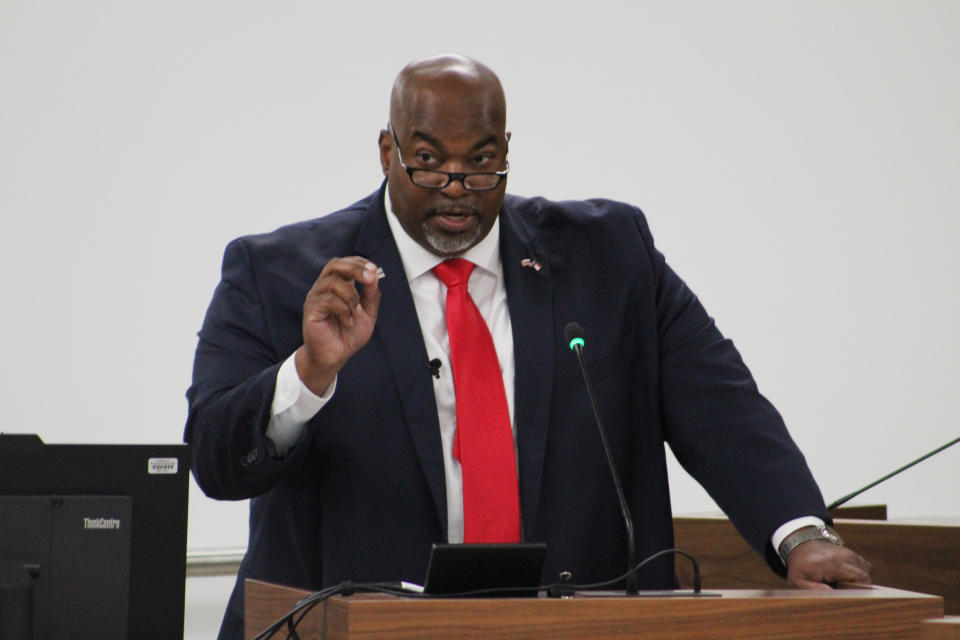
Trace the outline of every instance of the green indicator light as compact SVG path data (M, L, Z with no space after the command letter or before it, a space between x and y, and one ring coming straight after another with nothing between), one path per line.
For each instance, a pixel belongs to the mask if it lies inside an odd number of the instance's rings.
M570 350L574 350L575 346L579 345L582 349L585 344L583 338L578 337L572 339L569 344Z

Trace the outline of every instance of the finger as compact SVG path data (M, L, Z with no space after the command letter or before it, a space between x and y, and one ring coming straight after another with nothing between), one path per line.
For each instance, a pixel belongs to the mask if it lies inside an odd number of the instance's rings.
M841 581L834 587L837 589L869 589L872 587L872 583L868 582L866 583Z
M357 256L351 256L342 258L333 258L325 265L314 285L315 287L326 277L336 277L346 281L358 281L364 284L370 284L376 280L376 265L364 258Z
M305 314L304 316L306 321L322 321L331 317L335 317L344 322L348 321L351 317L356 307L356 305L338 296L327 293L316 296L305 305Z
M354 282L338 278L337 276L324 278L312 296L308 296L308 301L312 297L319 301L323 300L328 296L332 296L341 299L352 308L356 306L360 301L360 295Z
M376 273L376 266L373 269L373 279L371 283L367 284L362 288L360 304L362 311L368 315L375 321L377 317L381 294L379 287L379 280Z
M854 581L870 584L872 581L869 569L858 565L859 575Z
M326 269L362 269L369 260L360 256L346 256L342 257L335 257L330 259L325 266Z
M824 590L828 591L833 589L831 586L822 582L798 578L792 581L793 585L797 588L811 590Z
M872 568L871 563L865 558L856 552L846 548L847 554L843 558L843 564L847 565L851 570L867 576Z
M849 582L870 582L870 574L861 566L852 562L846 562L833 567L829 568L824 572L829 582L836 582L840 581Z

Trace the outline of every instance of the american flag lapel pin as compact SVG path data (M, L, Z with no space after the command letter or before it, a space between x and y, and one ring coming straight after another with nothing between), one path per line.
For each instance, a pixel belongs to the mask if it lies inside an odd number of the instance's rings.
M521 260L521 267L527 267L532 268L536 271L539 272L542 268L541 264L535 260L531 258L525 258Z

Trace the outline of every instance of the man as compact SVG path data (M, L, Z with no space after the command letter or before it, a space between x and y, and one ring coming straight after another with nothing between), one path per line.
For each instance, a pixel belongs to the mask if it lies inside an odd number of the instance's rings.
M508 142L504 94L494 72L472 59L447 55L410 63L392 87L389 123L378 139L385 181L380 190L339 213L231 242L225 253L222 278L200 331L185 439L193 444L195 477L209 496L224 499L251 498L250 541L220 638L238 638L242 625L242 579L254 577L312 589L346 580L423 580L430 543L442 541L522 540L547 542L546 580L567 569L579 584L612 578L623 572L627 548L617 500L576 361L563 340L563 326L577 320L588 334L587 361L636 528L638 558L673 546L664 441L775 569L797 587L824 588L836 581L869 582L869 563L831 538L821 494L776 411L759 393L739 355L655 248L643 215L633 207L608 201L554 202L505 196ZM663 559L638 574L642 588L673 588L672 560ZM460 280L450 279L453 266L466 268ZM480 317L467 331L458 323Z

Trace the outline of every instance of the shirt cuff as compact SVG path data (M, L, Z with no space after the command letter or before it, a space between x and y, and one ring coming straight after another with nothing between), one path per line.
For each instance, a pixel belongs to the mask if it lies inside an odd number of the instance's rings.
M283 456L298 442L308 421L313 418L332 397L336 387L336 377L321 396L314 394L300 379L295 366L295 354L291 354L282 364L278 371L274 395L271 407L271 417L265 434L274 444L278 456Z
M791 520L783 524L776 530L771 538L774 550L779 554L779 548L783 541L791 534L804 527L811 526L824 526L825 522L819 518L812 516L806 516Z

